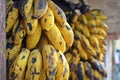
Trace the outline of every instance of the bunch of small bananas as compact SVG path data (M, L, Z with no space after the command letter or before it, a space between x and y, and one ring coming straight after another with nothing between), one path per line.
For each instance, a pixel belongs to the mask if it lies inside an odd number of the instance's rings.
M72 80L102 80L104 76L105 78L107 74L107 73L104 66L103 67L104 62L104 58L106 51L106 39L108 27L106 23L105 22L107 19L107 15L106 17L102 10L95 9L83 14L80 15L76 14L74 15L71 21L69 21L72 27L74 34L74 41L72 47L68 49L68 50L65 54L66 57L70 67L70 76ZM69 15L69 14L72 15L74 14L71 12L66 12L67 16L71 17ZM70 20L69 17L68 20Z
M53 1L49 0L11 0L6 3L6 53L7 73L7 80L68 80L69 76L69 66L65 57L63 53L70 47L72 46L74 39L74 34L72 29L66 19L66 16L61 8L56 5Z

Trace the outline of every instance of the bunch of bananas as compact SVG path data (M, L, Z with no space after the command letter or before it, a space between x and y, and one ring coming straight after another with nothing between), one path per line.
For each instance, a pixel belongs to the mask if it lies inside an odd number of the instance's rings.
M49 0L8 0L6 4L6 53L7 73L7 80L68 80L69 76L69 66L67 61L63 53L70 47L72 46L74 39L74 34L72 29L66 19L66 16L61 8L56 5L53 1Z
M70 67L70 80L101 80L108 75L105 69L105 66L103 66L104 62L104 59L106 51L106 39L108 27L106 23L104 22L107 20L107 16L104 14L102 10L95 9L93 10L92 10L80 15L79 14L75 14L71 12L66 12L66 15L69 16L68 19L73 30L74 34L74 41L72 47L68 49L68 50L65 54L66 57ZM72 19L71 16L73 17ZM70 21L70 17L71 19Z

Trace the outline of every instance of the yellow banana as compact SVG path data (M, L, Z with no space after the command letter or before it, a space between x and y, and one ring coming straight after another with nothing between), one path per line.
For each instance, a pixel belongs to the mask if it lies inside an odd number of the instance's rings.
M65 57L66 57L68 63L70 63L70 61L71 61L73 56L72 55L69 51L68 53L65 53Z
M89 41L84 35L80 36L83 37L81 39L83 48L87 51L85 52L89 52L87 53L90 54L92 56L96 56L96 52L94 50L91 46Z
M101 53L99 56L99 60L103 62L104 62L104 54Z
M24 38L26 34L26 32L23 26L22 22L20 22L18 26L17 25L16 30L14 34L15 34L14 37L14 44L21 44L23 39L24 39Z
M57 49L57 50L62 50L63 53L65 50L66 47L65 46L66 46L64 39L63 38L59 29L58 28L55 24L52 26L52 28L50 29L50 31L45 31L45 34L46 34L51 43L55 47L55 49ZM64 46L64 47L63 46ZM63 49L62 49L63 48Z
M84 25L81 26L83 26L82 32L88 39L90 35L90 33L88 27Z
M82 20L82 21L86 26L88 23L88 21L86 16L82 14L81 16Z
M41 17L40 22L42 26L42 29L48 31L50 30L54 23L54 15L51 9L49 8L48 8L46 13Z
M89 27L87 28L95 28L96 26L96 24L94 20L93 19L89 19L88 22L87 26Z
M8 76L8 80L24 80L24 76L27 63L30 51L28 49L24 48L23 47L20 53L15 59L11 66L10 65Z
M46 77L47 78L51 80L52 79L53 79L56 74L57 70L58 63L58 59L57 54L55 48L51 45L43 45L43 47L41 49L42 56L43 62L43 66L45 71Z
M6 32L8 33L13 27L15 23L18 18L19 15L18 10L18 1L16 1L9 9L7 14L6 17Z
M60 31L67 45L67 46L71 47L73 43L74 39L74 34L72 29L70 25L69 26L69 22L68 24L65 20L65 23L61 26L57 21L56 24Z
M47 0L33 0L34 4L33 6L34 10L34 14L33 17L37 19L39 19L46 13L48 6Z
M39 80L41 72L40 73L42 66L42 58L41 53L39 49L35 49L31 51L28 61L27 68L25 75L25 80Z
M6 13L8 13L9 8L15 3L11 0L7 1L9 2L6 2Z
M74 38L77 40L81 39L82 33L80 31L76 30L74 30Z
M71 71L72 80L79 80L77 75L75 71Z
M90 35L89 40L91 44L93 47L98 48L99 46L99 42L97 38L93 35Z
M24 26L28 35L30 35L34 34L35 31L38 24L38 19L32 18L33 14L33 7L28 15L29 16L25 19L23 21Z
M41 25L42 24L38 23L37 27L34 33L35 34L29 35L27 35L26 40L26 48L31 49L35 48L40 39L42 32Z
M43 65L40 72L40 79L38 80L46 80L47 79L45 71L43 67Z
M94 13L93 15L90 11L84 14L87 18L88 19L90 19L88 21L92 19L96 19L96 17Z
M105 45L101 45L99 46L102 54L105 54L107 50Z
M42 46L46 44L50 44L50 43L47 37L44 33L43 31L40 38L40 39L36 47L36 48L41 49Z
M85 77L85 72L84 65L82 61L80 61L77 66L78 70L77 68L77 72L76 72L79 80L86 80ZM74 80L74 79L73 78L73 80Z
M84 62L84 66L85 74L85 80L93 80L92 68L90 64L88 62Z
M101 15L96 15L96 17L102 21L107 21L108 17L106 15L100 14Z
M54 14L55 18L56 21L59 22L60 25L63 25L64 22L65 24L66 18L64 11L51 0L48 0L48 6L50 7Z
M97 34L103 36L104 38L108 35L107 34L104 30L100 28L96 28L96 30Z
M105 22L101 22L101 25L99 27L106 31L110 28L108 26Z
M68 80L69 76L69 71L68 70L70 69L67 69L67 65L68 65L67 61L65 57L61 51L57 51L58 59L58 61L57 72L55 76L56 80ZM68 76L65 76L66 75Z
M33 4L33 0L19 0L19 10L24 20L25 19L27 18L29 14Z
M73 17L72 22L74 23L78 21L79 15L77 14Z
M106 45L106 41L104 37L100 35L94 35L98 40L99 41L99 45Z
M73 57L71 61L70 62L69 67L70 65L70 69L71 71L75 70L75 68L78 64L80 60L80 58L79 54L77 54L73 53Z
M92 69L93 75L93 80L100 80L102 79L99 79L99 75L98 71L97 71L94 69Z
M101 73L103 77L107 77L107 71L105 67L104 62L99 61L100 65L102 69Z
M83 31L83 27L81 23L78 21L76 22L75 23L75 29L76 29L81 32Z
M13 61L14 59L18 54L21 48L21 44L16 45L13 43L12 36L11 38L10 36L10 40L7 41L6 48L6 56L7 68L8 68ZM12 40L12 42L10 41L11 40Z

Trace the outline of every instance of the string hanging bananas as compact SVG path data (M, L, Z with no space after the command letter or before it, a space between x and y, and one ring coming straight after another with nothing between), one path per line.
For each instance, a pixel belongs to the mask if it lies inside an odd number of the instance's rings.
M104 63L104 58L106 51L106 40L107 32L109 28L105 22L107 19L107 17L102 10L96 9L92 10L90 10L90 11L80 15L75 13L67 12L66 13L69 23L71 26L73 30L74 34L74 41L72 47L68 49L65 53L65 55L69 64L70 68L70 80L93 80L95 79L102 80L103 77L106 77L105 75L103 76L102 73L103 70L106 75L106 71L101 69L103 68L99 65L100 62Z
M7 80L56 80L68 80L70 72L69 65L66 58L64 54L65 51L72 46L74 39L74 34L72 29L70 25L66 20L66 16L63 10L52 1L50 0L15 0L13 1L11 0L6 3L6 35L6 53L7 73ZM76 62L77 63L78 59Z

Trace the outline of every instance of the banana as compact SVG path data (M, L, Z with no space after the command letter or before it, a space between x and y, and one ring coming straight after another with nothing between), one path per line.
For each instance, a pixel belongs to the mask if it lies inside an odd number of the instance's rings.
M105 54L107 50L105 45L100 45L100 49L102 54Z
M7 1L9 2L6 2L6 13L8 13L9 8L15 3L11 0Z
M89 59L89 55L81 45L81 50L78 52L80 56L81 59L84 60L88 60Z
M38 24L38 19L36 19L32 17L33 15L33 7L28 15L29 16L25 19L23 21L24 26L28 35L30 35L34 34L35 31Z
M96 18L95 14L92 14L90 10L89 12L85 13L84 15L87 17L88 21L91 20L97 19Z
M48 8L46 13L41 17L40 22L42 26L42 29L48 31L50 30L54 23L54 16L53 11L49 8Z
M83 31L83 27L81 23L78 21L76 22L75 23L75 29L81 32Z
M23 19L26 19L27 18L29 14L33 4L33 0L19 0L19 8L20 14L21 14Z
M99 56L99 60L102 62L104 62L104 54L100 54Z
M57 51L58 59L57 74L56 72L55 79L58 80L68 80L69 76L69 69L68 68L70 67L67 67L68 64L66 59L62 52L61 51Z
M93 69L98 70L96 71L101 72L101 66L100 68L99 63L95 58L91 58L91 60L89 61ZM94 75L94 74L93 73L93 75Z
M40 75L40 79L38 80L46 80L47 78L46 79L46 74L44 69L42 65L41 71L39 72L41 72Z
M88 62L84 62L84 66L85 74L85 80L93 80L92 68L90 64Z
M53 12L55 17L55 19L58 23L59 22L60 25L63 25L64 22L65 24L66 18L64 11L51 0L48 0L48 5Z
M33 6L34 10L34 14L33 17L37 19L39 19L46 13L48 6L47 0L33 0L34 4Z
M78 67L76 74L77 72L77 76L79 80L86 80L85 77L85 72L84 65L82 61L80 61L77 66L77 69ZM74 79L73 78L73 80L74 80Z
M70 65L70 70L73 71L75 70L75 68L78 64L80 60L79 54L75 53L77 54L73 53L73 57L71 61L70 62L69 67Z
M15 23L18 18L19 15L18 10L18 1L14 2L14 4L10 6L10 7L6 16L6 32L8 33L13 27Z
M99 45L106 45L106 41L104 37L100 35L94 35L98 40L99 41Z
M89 40L91 44L93 47L98 48L99 46L99 42L97 38L93 35L90 35Z
M47 37L44 32L40 32L42 33L39 41L36 47L36 48L41 49L42 46L46 44L50 44L50 43Z
M18 54L21 48L21 44L16 45L13 43L12 37L9 37L11 38L7 41L6 48L6 57L7 69L13 61L14 59ZM12 42L10 41L11 39L12 41Z
M110 28L108 26L105 22L101 22L101 25L97 27L103 28L102 29L105 31L106 31Z
M96 15L96 17L102 21L107 21L108 17L105 15L103 15L99 14L101 15Z
M23 26L22 22L20 22L17 27L16 26L15 32L13 36L14 36L14 44L21 44L22 42L22 41L26 35L26 32Z
M79 15L78 16L77 14L73 17L72 22L75 23L78 21Z
M96 26L96 24L94 20L93 19L89 19L88 22L87 26L89 27L87 28L95 28Z
M83 37L81 39L83 48L87 50L85 51L89 53L89 55L94 56L96 56L96 52L94 50L91 46L89 41L84 35L80 36Z
M93 80L101 80L103 79L99 79L99 75L100 76L98 72L99 71L97 71L94 69L92 69L93 75Z
M104 14L103 10L97 9L92 9L90 12L95 15L97 15Z
M43 65L45 72L47 80L49 80L53 79L56 74L57 70L58 63L58 59L57 54L55 48L51 45L43 45L43 47L41 49L42 57L43 61Z
M63 53L65 51L66 47L65 41L64 40L62 36L60 31L56 25L55 23L50 30L51 31L44 31L52 45L56 48L54 49L61 50Z
M82 33L79 31L75 29L74 32L74 36L75 40L80 40L81 39ZM75 42L74 41L74 43L75 43Z
M35 34L29 35L27 35L26 38L26 48L31 49L35 48L39 41L42 33L41 25L42 24L38 23L37 27L34 33Z
M27 68L25 76L25 80L39 80L41 72L42 64L42 58L41 53L39 49L35 49L31 51L30 54L28 61Z
M86 25L88 24L88 21L86 16L82 14L80 17L82 18L82 22Z
M76 72L74 71L71 72L72 80L79 80L79 78L77 76Z
M65 57L66 57L68 63L70 63L70 61L71 61L73 56L72 55L69 51L68 53L65 53Z
M21 49L20 53L16 58L10 67L8 75L8 80L24 80L24 76L27 63L30 52L28 49L24 48L22 48L22 51Z
M107 77L107 71L103 62L99 61L101 69L102 69L101 73L103 77Z
M88 27L84 25L81 26L83 26L82 32L88 39L90 35L90 33Z
M108 35L107 34L104 30L100 28L96 28L96 30L97 34L103 36L104 38Z
M56 24L60 31L67 45L67 46L71 47L73 43L74 39L74 34L72 29L70 25L69 26L69 22L68 24L65 20L65 23L61 26L57 21Z

